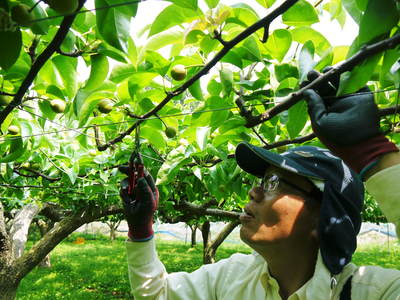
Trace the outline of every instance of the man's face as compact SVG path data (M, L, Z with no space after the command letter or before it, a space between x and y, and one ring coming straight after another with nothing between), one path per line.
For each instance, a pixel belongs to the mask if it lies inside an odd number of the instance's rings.
M249 193L250 202L245 206L245 213L241 218L242 227L240 233L241 239L255 250L265 247L286 246L294 246L300 242L306 242L308 238L315 240L316 236L315 231L319 213L319 205L313 204L314 205L305 204L306 193L312 191L313 185L306 178L290 172L270 166L266 171L264 188L259 185L252 188ZM302 192L292 187L293 185L306 192ZM268 180L273 175L277 175L273 177L268 184Z

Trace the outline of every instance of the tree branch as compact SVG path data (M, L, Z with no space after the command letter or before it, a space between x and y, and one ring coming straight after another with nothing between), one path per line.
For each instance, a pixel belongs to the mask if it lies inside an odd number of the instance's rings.
M248 120L245 126L249 128L265 122L278 114L285 111L298 102L303 99L303 92L307 89L312 89L340 74L351 70L367 58L382 51L393 48L399 44L400 44L400 33L394 36L371 45L367 45L354 55L348 59L338 64L330 70L319 77L318 78L296 92L289 95L284 101L263 113Z
M72 24L75 18L76 14L75 14L64 17L64 18L56 34L45 50L36 58L30 70L23 81L11 103L4 108L0 113L0 124L2 124L6 118L11 112L14 108L22 104L23 97L33 82L39 72L43 66L47 61L56 51L60 46L69 31ZM87 0L79 0L79 5L78 9L79 11Z
M32 173L36 175L29 175L21 173L19 170L14 168L13 171L19 175L25 177L35 177L39 176L51 182L55 182L61 180L61 177L53 177L47 176L47 175L33 169L29 168L23 168L23 169Z
M240 212L230 211L226 211L218 209L206 208L203 207L186 201L181 201L178 205L177 203L177 208L182 209L186 213L190 213L196 215L204 215L221 217L236 220L238 219L241 213Z

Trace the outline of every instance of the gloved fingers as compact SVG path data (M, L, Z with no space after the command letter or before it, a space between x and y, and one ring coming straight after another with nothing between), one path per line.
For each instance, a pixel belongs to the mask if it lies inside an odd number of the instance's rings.
M340 82L340 78L341 74L338 73L332 77L331 78L329 81L331 82L336 89L338 89ZM326 73L332 69L334 67L329 66L325 67L322 71L322 73Z
M308 108L309 113L311 120L316 121L320 120L327 112L327 109L323 100L315 91L311 89L306 89L308 90L304 91L303 95L306 100Z
M340 82L335 79L327 81L320 83L314 88L321 96L322 97L329 97L327 96L334 97L336 94L339 83ZM312 70L307 73L307 80L308 82L312 82L322 75L317 70Z
M123 201L126 204L124 205L128 205L135 200L128 194L128 184L129 186L128 179L126 178L122 180L121 185L120 192L120 196Z
M136 195L138 200L147 200L147 199L151 200L153 196L152 190L147 181L146 178L143 177L138 179L136 188L135 189Z
M155 182L151 174L146 170L145 171L145 178L153 193L157 190L157 188L155 184Z

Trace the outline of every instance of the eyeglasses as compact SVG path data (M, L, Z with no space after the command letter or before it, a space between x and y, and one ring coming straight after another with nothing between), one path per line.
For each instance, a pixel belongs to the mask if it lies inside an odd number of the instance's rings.
M260 184L259 185L262 189L265 192L272 193L276 191L281 183L283 183L307 195L315 196L320 195L321 191L319 191L314 185L312 191L308 191L296 184L292 183L276 174L272 173L268 174L266 174L262 179Z

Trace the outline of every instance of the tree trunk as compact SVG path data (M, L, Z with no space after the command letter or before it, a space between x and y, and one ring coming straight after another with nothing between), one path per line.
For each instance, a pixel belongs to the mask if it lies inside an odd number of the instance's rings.
M1 271L0 274L0 300L11 300L15 299L17 290L19 283L20 282L14 282L14 278L11 278L14 276L9 276L13 274L9 274L5 275L3 272L5 271Z
M196 239L196 235L198 226L196 225L188 225L191 230L191 248L194 248L197 243Z
M213 262L210 256L208 255L207 250L209 248L210 240L211 240L210 223L211 222L207 221L202 224L201 229L203 241L203 264L208 264L213 263Z
M116 236L116 229L113 225L110 229L110 240L113 241L115 240Z
M215 258L216 252L218 248L227 237L234 229L239 223L238 221L231 221L231 222L227 224L213 241L211 241L210 234L210 228L208 228L209 236L207 243L204 243L204 235L203 238L203 243L204 247L203 252L203 262L204 264L215 263Z

